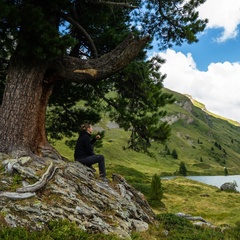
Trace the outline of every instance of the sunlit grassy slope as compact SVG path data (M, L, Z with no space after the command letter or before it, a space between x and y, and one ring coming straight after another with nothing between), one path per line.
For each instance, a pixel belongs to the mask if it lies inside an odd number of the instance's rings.
M102 140L104 146L94 151L104 155L106 159L106 167L109 178L113 172L123 175L131 185L132 184L140 190L148 197L150 186L151 178L155 173L162 176L173 175L178 171L180 162L183 161L187 168L187 175L224 175L224 167L228 169L229 174L240 174L240 128L236 122L209 113L204 109L203 104L196 102L193 105L189 97L173 92L177 102L166 107L169 117L173 119L177 119L171 126L172 130L171 137L165 145L156 142L152 142L151 152L155 155L154 159L145 154L135 152L131 150L123 150L127 145L127 140L130 134L119 128L109 128L108 124L110 120L105 113L101 122L95 127L102 127L105 131L105 136ZM235 222L240 221L240 217L235 213L239 211L240 201L240 195L235 193L227 193L221 192L216 188L190 180L183 178L178 178L174 180L162 180L164 191L164 200L165 208L156 211L165 211L173 213L180 212L189 213L195 215L200 215L215 224L221 224L225 223L233 225ZM61 154L70 160L73 160L73 149L69 149L64 143L64 141L60 141L55 144ZM174 159L171 154L166 154L166 146L170 153L175 149L178 155L178 159ZM209 194L209 197L200 197L204 193Z
M229 120L219 117L210 115L199 107L200 102L195 107L191 102L188 97L182 95L174 92L176 103L165 107L168 112L168 116L177 119L171 126L172 130L170 139L165 145L156 142L152 142L152 146L150 150L154 153L155 158L151 158L145 154L141 153L137 153L131 150L123 150L127 145L127 141L129 137L129 133L119 128L109 128L107 125L110 120L105 114L102 121L97 125L105 130L105 137L102 139L103 143L103 147L95 150L105 155L107 164L111 168L121 165L136 169L150 175L156 173L162 175L172 175L178 170L180 161L183 161L187 167L188 175L223 175L225 166L228 170L229 174L240 174L240 127L230 123ZM68 148L62 141L56 143L56 146L63 155L73 161L73 150ZM166 147L170 153L175 149L178 155L178 159L174 159L171 155L166 155Z

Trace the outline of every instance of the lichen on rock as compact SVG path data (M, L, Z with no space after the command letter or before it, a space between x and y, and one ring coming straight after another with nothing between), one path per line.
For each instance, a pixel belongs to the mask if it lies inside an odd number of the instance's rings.
M149 224L155 223L155 215L142 194L126 182L124 178L116 174L113 174L113 180L108 184L100 181L91 170L80 163L53 159L46 157L40 161L34 160L29 157L13 159L5 154L0 154L0 160L2 164L2 172L0 176L1 185L0 198L0 213L9 227L23 226L33 230L39 230L43 229L46 223L53 220L67 219L77 224L82 229L91 233L117 234L118 236L129 237L132 231L146 231Z

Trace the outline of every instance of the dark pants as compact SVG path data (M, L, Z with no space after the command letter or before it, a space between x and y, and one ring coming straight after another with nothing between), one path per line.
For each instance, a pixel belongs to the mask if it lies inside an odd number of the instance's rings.
M90 156L89 156L85 158L80 159L76 159L76 161L78 161L84 165L87 165L85 166L91 167L92 164L98 163L99 171L101 177L106 177L105 162L104 156L102 155L92 155Z

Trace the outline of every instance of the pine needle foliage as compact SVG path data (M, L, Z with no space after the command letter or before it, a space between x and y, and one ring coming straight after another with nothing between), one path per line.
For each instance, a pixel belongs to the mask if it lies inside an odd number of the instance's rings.
M154 174L152 178L151 185L150 197L150 201L149 201L152 205L153 206L161 205L161 201L163 197L163 191L162 187L161 180L160 176L156 174Z

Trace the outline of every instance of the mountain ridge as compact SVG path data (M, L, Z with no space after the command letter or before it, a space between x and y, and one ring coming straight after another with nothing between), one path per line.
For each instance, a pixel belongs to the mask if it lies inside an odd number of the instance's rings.
M240 122L237 121L229 118L227 118L223 116L221 116L210 111L206 108L205 104L202 103L194 99L191 95L187 94L183 94L186 96L190 99L194 106L201 108L202 111L206 112L206 113L215 117L218 118L225 120L234 125L239 126L240 126Z
M172 134L170 144L174 148L182 155L184 153L176 142L173 141L173 138L180 138L178 142L184 148L192 154L188 154L188 159L195 159L195 164L206 166L203 162L207 164L211 164L215 169L218 168L217 172L221 174L220 168L226 167L230 169L232 174L237 174L240 170L238 166L240 159L240 145L238 140L240 136L240 128L236 121L231 120L209 112L206 108L204 104L198 102L189 96L182 95L167 89L165 90L173 93L176 99L175 103L175 107L167 108L168 112L168 115L176 116L180 116L178 120L171 125L172 129ZM182 156L185 161L186 157ZM183 142L187 140L187 144Z

